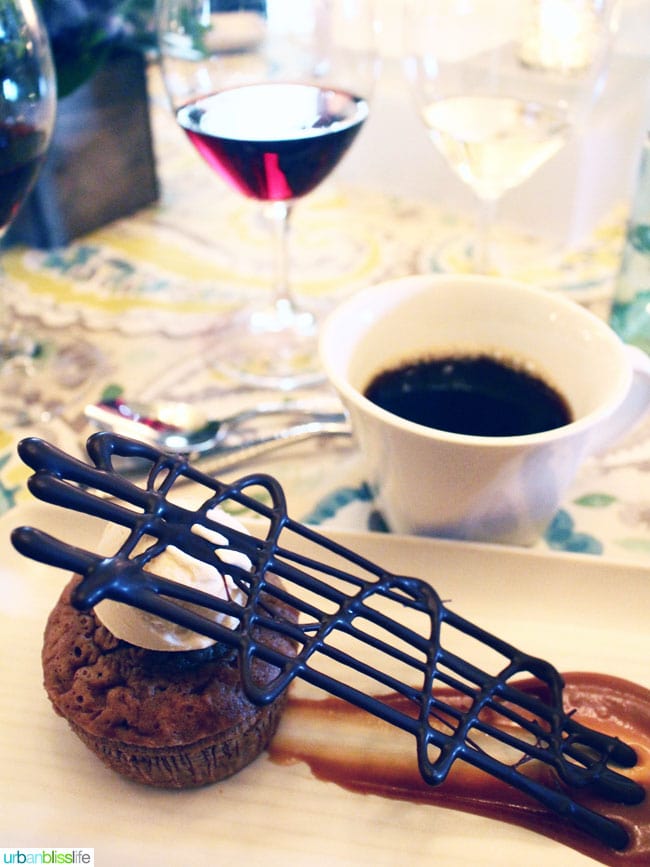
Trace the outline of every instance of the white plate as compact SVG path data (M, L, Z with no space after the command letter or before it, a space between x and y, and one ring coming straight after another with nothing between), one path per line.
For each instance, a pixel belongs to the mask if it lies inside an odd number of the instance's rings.
M98 762L52 711L41 685L40 652L43 623L68 576L20 557L10 547L7 534L16 524L29 523L69 537L72 528L77 544L93 546L96 530L89 521L37 503L10 513L0 523L6 553L0 574L0 669L3 689L0 710L0 758L2 798L0 845L28 847L94 847L97 866L127 864L136 867L198 864L277 865L428 865L526 865L530 867L571 867L595 862L541 836L508 825L450 810L349 793L333 784L317 781L303 764L281 767L264 756L231 780L198 791L172 792L152 790L123 780ZM527 651L548 658L562 671L595 671L621 676L649 687L650 633L646 627L650 602L650 575L640 567L614 564L586 556L544 555L507 549L383 535L338 533L336 538L383 566L430 580L445 600L452 599L455 610Z

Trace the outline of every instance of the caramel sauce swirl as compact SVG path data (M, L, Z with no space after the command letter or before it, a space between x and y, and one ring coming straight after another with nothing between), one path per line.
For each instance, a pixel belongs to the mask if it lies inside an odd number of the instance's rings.
M456 762L442 786L430 787L421 777L412 740L408 735L340 699L330 697L323 699L299 698L292 695L278 732L270 747L271 760L281 763L305 762L318 779L334 783L351 791L459 810L510 823L551 838L607 865L650 865L650 798L635 806L620 806L588 794L572 791L571 796L577 801L621 823L629 833L630 843L625 850L618 852L601 845L514 788L464 763ZM564 696L567 710L574 710L576 719L628 743L637 752L637 765L624 773L649 790L650 786L650 690L617 677L587 673L563 674L565 682ZM560 786L548 770L530 761L525 771L548 784ZM528 680L519 685L534 693L543 688L537 680ZM398 705L403 700L395 694L390 700ZM458 694L457 702L465 700Z

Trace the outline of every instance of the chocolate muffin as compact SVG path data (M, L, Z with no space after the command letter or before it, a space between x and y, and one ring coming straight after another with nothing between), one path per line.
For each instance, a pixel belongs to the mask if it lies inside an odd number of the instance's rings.
M42 657L45 689L56 712L65 718L76 735L110 768L131 779L153 786L176 788L196 787L222 780L246 766L266 748L276 730L287 696L282 696L267 706L253 705L243 693L237 652L218 644L200 650L168 652L143 649L119 639L106 629L93 611L84 614L71 605L71 591L81 579L75 576L64 590L46 624ZM253 670L256 682L269 683L278 672L272 665L256 659ZM294 652L290 640L273 633L267 643L286 654ZM282 609L283 617L291 616L291 609Z

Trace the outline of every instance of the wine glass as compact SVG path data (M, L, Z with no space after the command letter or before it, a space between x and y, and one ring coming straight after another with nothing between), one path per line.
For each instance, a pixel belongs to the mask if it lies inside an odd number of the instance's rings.
M479 200L481 218L476 237L469 245L470 261L461 267L483 273L499 271L490 243L496 207L505 192L523 183L564 146L572 131L579 127L602 88L610 48L616 24L616 0L407 0L404 34L407 69L420 114L438 151Z
M267 303L241 311L219 322L214 338L217 353L213 361L217 368L253 386L287 389L320 381L323 377L317 361L316 340L319 311L315 305L299 304L289 288L287 238L294 204L315 189L328 176L348 150L368 116L368 100L375 75L373 0L159 0L157 22L163 76L173 111L192 144L218 176L239 193L262 204L273 231L275 247L275 275L273 295Z
M54 126L56 103L55 75L46 32L32 0L3 0L0 4L0 239L4 235L34 183L46 153ZM10 428L42 415L41 397L43 392L37 382L41 346L32 333L23 330L3 302L0 329L0 425ZM5 275L0 275L3 284Z

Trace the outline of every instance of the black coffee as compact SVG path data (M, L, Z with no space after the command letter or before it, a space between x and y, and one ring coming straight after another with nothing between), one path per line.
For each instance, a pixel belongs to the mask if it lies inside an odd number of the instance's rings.
M564 398L546 382L522 368L486 355L445 357L415 361L377 375L365 390L365 396L377 405L403 418L433 428L468 435L501 437L531 434L563 426L572 420L571 412Z

